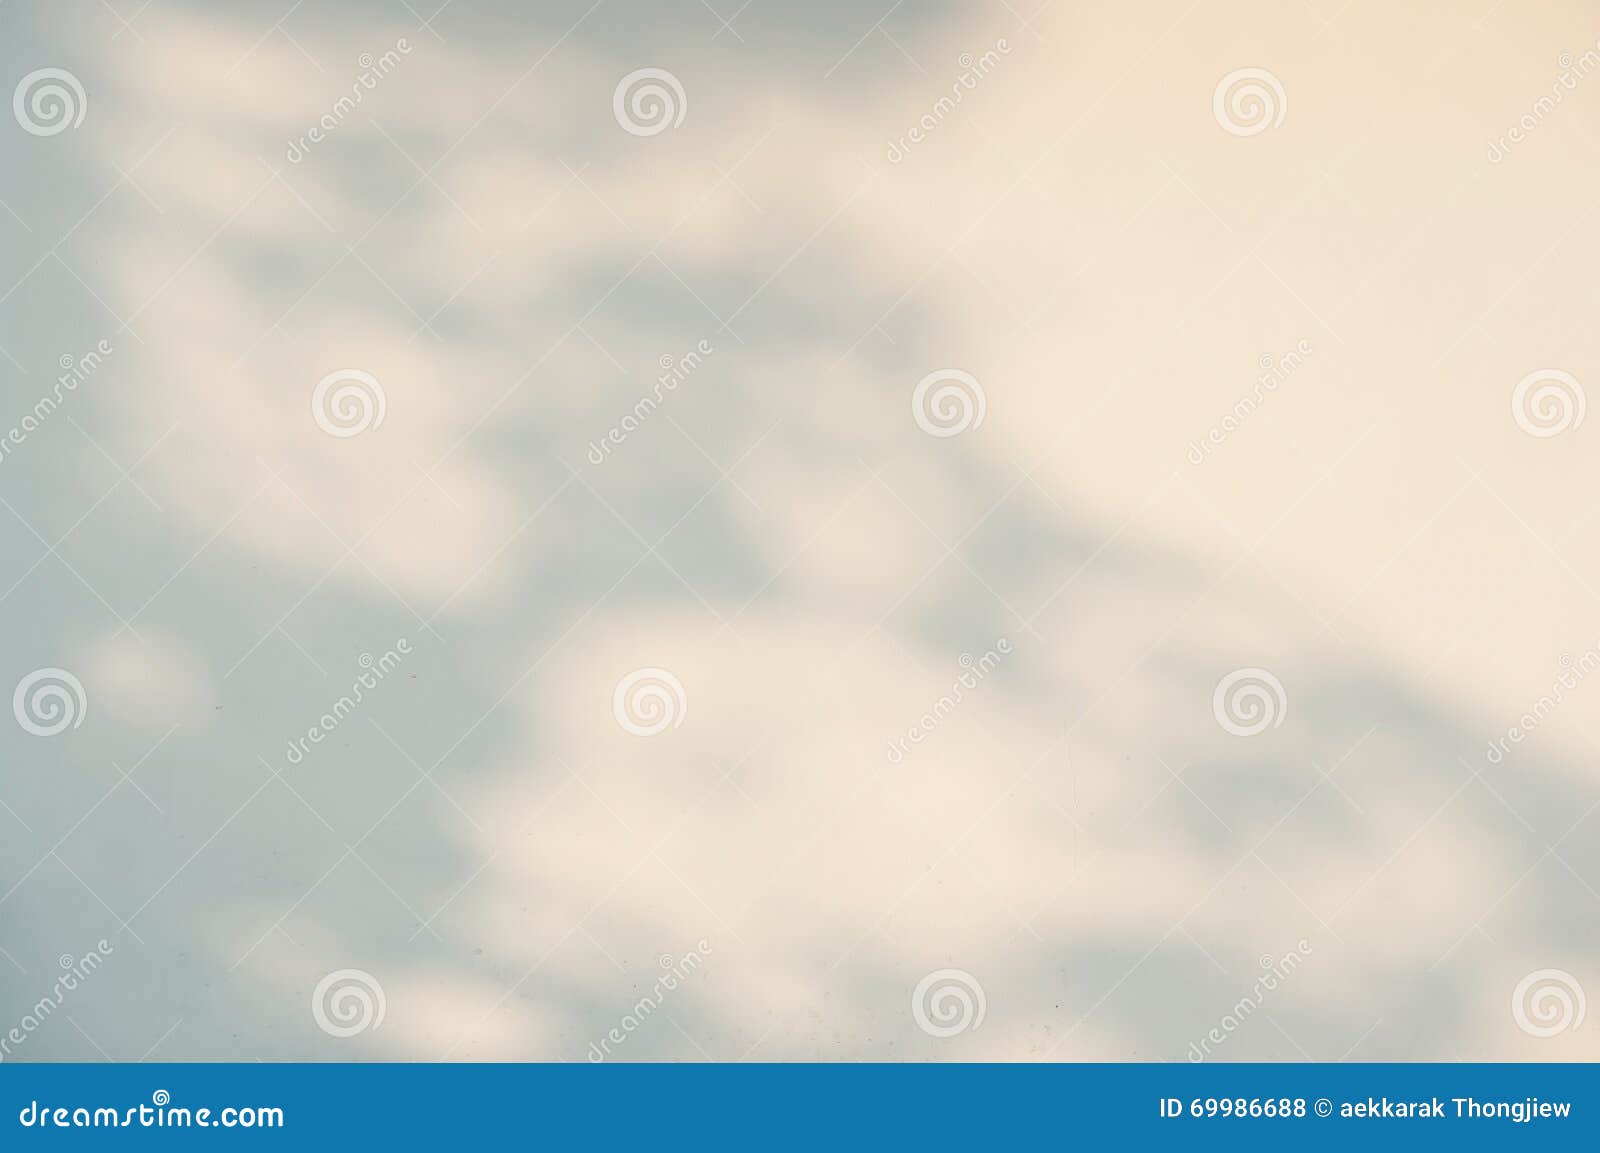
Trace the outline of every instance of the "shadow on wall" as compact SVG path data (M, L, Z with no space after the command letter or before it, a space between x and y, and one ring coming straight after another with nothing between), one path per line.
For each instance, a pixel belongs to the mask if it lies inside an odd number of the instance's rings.
M1597 1057L1592 1029L1541 1041L1516 1027L1510 993L1534 969L1595 973L1593 773L1551 739L1491 765L1485 744L1514 722L1331 630L1264 569L1169 540L1034 463L992 342L990 286L928 270L913 167L889 173L878 139L937 92L870 32L849 69L834 63L865 20L848 4L745 15L751 43L725 49L709 12L610 5L528 23L457 0L442 39L354 8L295 15L293 42L254 17L149 10L114 48L65 12L8 10L7 78L62 57L83 77L92 115L70 138L8 137L3 198L27 226L0 233L13 293L0 306L8 412L30 412L59 359L107 341L113 350L0 465L6 677L60 665L79 677L81 723L47 739L14 727L4 741L0 1003L36 1022L6 1058L586 1059L613 1029L612 1059L1184 1059L1214 1029L1214 1059ZM693 106L681 130L640 143L611 119L616 78L657 59L683 76ZM916 381L965 355L985 361L987 423L930 436L907 409ZM930 58L1016 34L1033 84L1049 60L1004 8L969 17L927 7L895 28ZM343 63L405 34L416 49L299 164L280 153L342 90ZM958 970L980 1024L944 1038L919 1025L912 989L941 969ZM619 724L616 686L636 670L667 670L653 713ZM1008 182L985 174L940 201L970 219ZM1237 669L1267 669L1262 694L1213 706L1218 683ZM57 971L105 940L105 963L58 997ZM1238 1008L1291 951L1301 959L1258 1003ZM584 449L633 420L598 465ZM307 406L330 374L344 399Z

